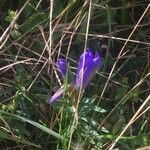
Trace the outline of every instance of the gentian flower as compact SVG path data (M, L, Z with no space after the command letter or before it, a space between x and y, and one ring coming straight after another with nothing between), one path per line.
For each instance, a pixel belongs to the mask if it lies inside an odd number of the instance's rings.
M64 90L64 86L63 86L51 97L50 102L51 103L52 103L58 100L63 94Z
M101 65L101 58L98 52L96 51L94 55L89 48L88 48L86 52L85 52L80 56L78 68L76 79L75 88L80 88L85 89L93 77L94 76L94 72L99 69L99 68Z
M82 90L86 88L94 75L95 71L99 70L101 67L102 66L101 55L96 51L94 55L91 50L88 48L86 52L85 52L81 55L79 60L77 73L75 82L74 83L74 88L77 89L81 88ZM66 76L67 70L68 68L66 60L62 58L60 58L56 63L57 70L60 72L63 78L63 80ZM54 102L60 98L63 94L64 90L64 86L62 86L52 97L50 100L50 103Z
M63 78L63 80L66 76L67 71L68 67L67 62L65 59L61 58L59 58L56 63L57 70L59 71Z

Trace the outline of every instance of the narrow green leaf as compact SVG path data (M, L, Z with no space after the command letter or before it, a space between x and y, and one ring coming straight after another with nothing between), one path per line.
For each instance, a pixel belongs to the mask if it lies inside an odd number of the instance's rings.
M28 145L33 146L38 148L42 148L40 146L28 141L24 139L21 139L16 136L15 138L13 137L11 137L13 136L0 130L0 137L1 139L14 140L12 141L17 140L18 140L18 142Z
M20 120L28 123L31 124L36 127L49 134L52 135L57 138L62 140L62 136L61 135L46 127L36 122L25 118L20 116L9 113L4 111L0 110L0 114L4 114L9 116L10 118L10 116L14 118L11 119L15 118L13 119L20 119Z

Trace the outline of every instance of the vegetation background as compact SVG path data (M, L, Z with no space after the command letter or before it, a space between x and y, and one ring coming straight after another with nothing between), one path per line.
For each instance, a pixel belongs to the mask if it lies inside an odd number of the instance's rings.
M150 70L150 21L149 10L150 5L149 0L52 0L0 0L0 150L23 149L41 149L48 150L87 149L91 150L110 149L131 150L146 146L150 146L150 84L149 80ZM58 57L64 57L69 61L70 69L69 71L75 74L79 57L85 47L89 47L102 53L103 61L103 66L101 70L96 73L92 81L83 94L77 111L79 119L77 129L73 123L74 115L71 103L68 104L65 96L53 105L48 103L54 92L59 88L59 84L61 80L55 69L55 62Z

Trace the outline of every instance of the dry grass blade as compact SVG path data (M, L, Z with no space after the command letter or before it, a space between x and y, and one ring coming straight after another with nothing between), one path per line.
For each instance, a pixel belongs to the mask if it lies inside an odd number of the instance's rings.
M0 38L0 44L3 40L3 42L0 46L0 48L1 50L3 46L4 46L8 39L13 28L15 24L15 23L20 15L27 5L29 1L29 0L26 1L26 2L20 10L16 15L10 24L4 32L2 36ZM5 41L4 39L5 37Z
M150 99L150 95L149 95L140 107L135 114L131 119L123 130L120 134L116 139L109 149L110 150L112 150L115 146L117 142L118 142L121 137L126 131L129 127L134 121L139 114L145 106L149 101Z

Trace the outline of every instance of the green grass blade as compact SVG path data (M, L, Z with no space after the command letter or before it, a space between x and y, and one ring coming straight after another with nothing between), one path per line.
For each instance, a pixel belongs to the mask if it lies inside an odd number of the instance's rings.
M15 119L20 119L20 120L28 123L31 124L36 127L49 134L52 135L57 138L62 140L62 136L61 135L46 127L36 122L25 118L20 116L9 113L4 111L0 110L0 114L8 115L10 118L10 116L14 118Z

